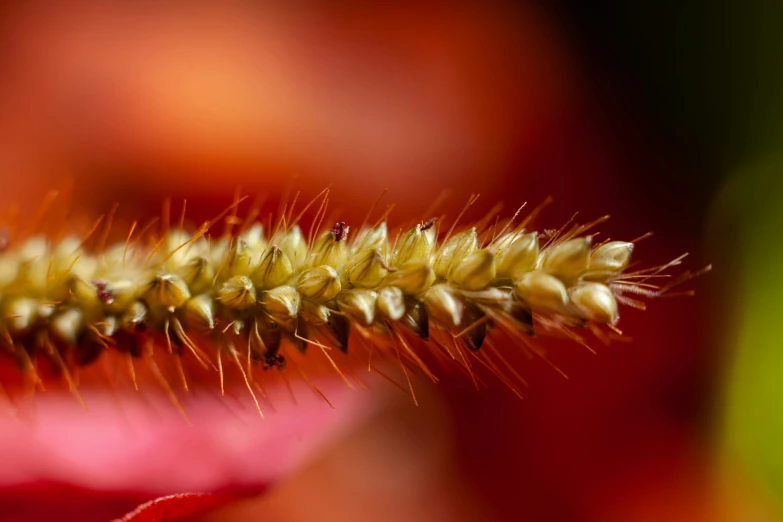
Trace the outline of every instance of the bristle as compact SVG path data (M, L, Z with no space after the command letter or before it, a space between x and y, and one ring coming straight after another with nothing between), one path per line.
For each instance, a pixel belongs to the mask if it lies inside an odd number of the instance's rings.
M207 375L226 393L226 381L235 366L260 415L264 415L255 390L267 401L262 383L279 374L287 386L289 374L303 378L313 390L329 402L304 371L303 362L313 361L335 373L349 388L366 387L353 371L360 356L362 366L399 385L379 368L385 363L399 367L413 401L417 402L413 376L420 373L437 383L439 366L455 366L478 387L486 384L476 370L488 371L520 397L524 379L492 339L505 335L519 351L542 359L562 374L531 338L536 333L552 333L593 349L574 329L583 328L603 344L620 337L618 304L643 309L644 303L627 295L651 298L665 296L675 286L699 274L687 272L662 286L652 284L667 270L682 263L682 257L657 268L627 271L636 242L606 241L594 245L588 231L608 219L608 215L580 226L571 219L555 231L536 233L528 227L549 202L549 198L516 225L524 204L510 218L500 219L498 204L478 222L457 228L478 195L473 195L442 238L438 238L441 222L435 216L397 234L390 244L386 220L391 204L371 228L372 214L384 193L374 203L357 230L342 222L322 227L328 209L329 191L327 187L294 215L299 193L274 216L259 220L260 204L256 202L245 219L237 215L244 199L238 189L232 203L216 217L189 233L186 222L187 201L183 201L176 227L170 224L171 201L164 202L162 215L138 229L134 220L117 244L109 244L117 204L79 235L46 239L35 234L55 197L49 194L27 236L10 240L0 253L0 356L16 361L30 388L45 389L38 362L45 360L79 401L80 369L107 354L118 353L134 390L139 388L139 370L146 368L187 421L187 415L156 357L168 357L163 367L174 366L183 391ZM298 222L321 199L305 238ZM225 225L221 235L208 234L222 219ZM0 398L8 403L12 394L2 385ZM165 346L157 356L153 347Z

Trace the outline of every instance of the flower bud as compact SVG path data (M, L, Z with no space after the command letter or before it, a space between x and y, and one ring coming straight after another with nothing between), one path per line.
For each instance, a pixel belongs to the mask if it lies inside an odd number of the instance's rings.
M568 294L565 286L559 279L540 270L524 273L514 288L517 296L525 302L534 312L553 313L561 312L568 301Z
M347 281L356 287L365 288L373 288L379 285L383 280L387 272L379 252L375 250L366 249L355 257L356 260L347 264L345 268L345 276Z
M427 258L410 260L400 266L396 272L389 273L384 280L383 284L398 287L405 295L419 295L431 287L435 280L435 273L428 259Z
M294 319L298 314L300 306L300 296L294 287L285 285L261 293L261 302L265 311L273 321L280 323L288 322Z
M145 295L148 302L153 306L160 306L167 309L173 309L181 307L191 296L190 290L183 280L179 276L168 273L156 276L154 280L147 285L147 289ZM115 292L114 296L116 300L117 295Z
M447 279L451 278L451 273L454 268L460 265L465 258L477 248L478 242L477 234L475 228L471 228L450 238L440 249L437 254L433 264L433 268L437 276Z
M428 315L431 319L446 327L458 327L462 322L465 306L463 300L454 289L447 284L438 284L433 286L423 294L422 301L426 307Z
M367 289L354 289L341 292L337 299L341 310L364 326L369 326L374 322L377 296L377 292Z
M234 276L225 282L218 292L217 299L225 306L235 310L245 310L254 306L257 298L256 290L250 278L243 276Z
M399 288L391 286L381 288L378 292L377 307L379 312L386 317L392 320L399 320L405 314L406 310L403 293Z
M479 249L466 256L463 261L452 270L451 275L451 281L463 288L474 291L485 288L496 277L495 256L488 249Z
M566 283L572 282L587 270L590 254L591 236L586 236L565 241L552 247L546 254L542 264L542 267L546 272L559 278Z
M618 241L611 241L598 247L591 252L587 277L593 281L607 281L612 277L618 275L627 268L630 260L634 245L633 243Z
M427 258L429 253L429 244L426 235L421 229L421 225L417 224L401 238L390 259L389 266L394 267L398 267L411 260L418 260Z
M183 318L187 325L193 328L201 330L212 330L215 326L215 319L214 302L212 298L209 294L200 294L190 299L185 303L183 311Z
M50 325L50 329L53 335L70 346L76 345L80 333L84 325L83 314L78 308L70 308L54 316L51 320Z
M260 289L268 289L283 285L293 276L293 267L290 261L284 252L278 247L273 245L262 260L259 266L252 275L252 282Z
M279 246L288 258L295 271L301 269L305 263L307 255L307 243L298 225L293 225L279 242Z
M513 237L511 241L496 245L496 274L498 278L508 278L515 282L523 273L531 271L535 269L538 260L539 248L538 238L536 233L529 233L520 235Z
M304 297L320 302L326 302L336 297L339 293L341 289L341 284L340 279L335 269L328 265L322 265L305 271L300 275L297 290Z
M590 282L592 283L584 283L570 289L570 296L572 301L584 318L599 324L615 324L619 318L618 307L617 302L610 288L603 284Z

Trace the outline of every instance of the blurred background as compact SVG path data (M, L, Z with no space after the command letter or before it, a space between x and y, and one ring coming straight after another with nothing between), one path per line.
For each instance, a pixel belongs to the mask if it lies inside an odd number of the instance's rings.
M656 234L638 247L638 258L653 266L690 251L689 269L712 263L716 270L691 284L697 296L652 302L647 313L627 309L621 324L634 343L600 347L596 356L574 346L554 347L551 357L570 379L535 361L521 371L531 386L522 402L501 386L479 392L457 376L431 392L434 409L395 406L370 435L402 425L413 441L437 419L439 438L426 439L443 450L448 479L438 502L383 485L359 490L342 481L346 466L380 465L372 459L318 461L253 504L220 516L242 518L259 509L271 520L361 520L365 519L456 520L457 493L471 505L460 514L466 519L582 521L712 520L779 520L783 503L783 413L783 347L779 326L780 290L783 108L783 5L772 0L616 2L471 2L466 0L411 2L154 2L95 1L3 3L0 9L0 204L30 213L46 191L72 177L77 209L96 216L118 200L127 218L157 214L163 198L186 199L193 219L210 217L229 203L236 188L266 197L271 209L293 188L306 200L333 183L331 205L345 221L360 221L372 201L387 187L386 201L396 203L391 222L415 220L446 189L445 211L455 214L473 191L483 194L469 216L476 219L499 201L509 214L525 200L535 204L551 194L555 200L540 224L556 229L577 210L584 221L608 213L615 217L601 229L610 237L633 239L652 229ZM305 484L309 505L297 505ZM375 451L401 452L380 442Z

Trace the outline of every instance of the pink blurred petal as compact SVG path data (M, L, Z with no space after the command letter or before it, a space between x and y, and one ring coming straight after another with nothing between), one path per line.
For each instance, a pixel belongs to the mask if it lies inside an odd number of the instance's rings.
M354 393L326 382L321 387L336 408L332 410L311 388L295 384L296 405L285 390L269 390L275 410L262 401L266 419L260 418L249 396L238 394L224 397L201 390L179 394L193 426L189 426L164 397L149 393L126 394L118 397L104 391L83 393L90 412L85 412L70 395L45 392L36 396L33 415L0 416L0 488L17 487L24 484L57 483L93 490L165 495L187 491L208 492L231 490L257 491L287 472L332 435L368 411L367 394Z

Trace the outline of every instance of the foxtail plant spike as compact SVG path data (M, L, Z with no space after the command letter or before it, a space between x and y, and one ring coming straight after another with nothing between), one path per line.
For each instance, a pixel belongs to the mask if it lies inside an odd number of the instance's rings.
M127 361L136 387L135 367L152 367L161 378L154 352L173 356L184 386L188 383L182 362L194 362L223 389L225 372L236 367L253 398L268 375L263 370L302 373L300 363L286 367L287 358L320 358L352 387L346 352L365 357L362 366L372 368L376 361L397 362L406 376L419 372L436 381L434 368L445 361L455 364L478 383L472 367L485 366L512 388L519 374L498 351L492 337L506 335L505 346L542 354L531 338L537 333L556 332L584 344L582 335L593 333L602 341L617 336L622 304L642 308L641 298L657 297L696 274L687 273L663 287L656 285L663 272L681 263L681 257L660 268L628 271L635 242L611 241L596 244L586 230L603 220L542 235L530 229L531 219L497 221L491 228L483 224L444 225L433 217L393 236L384 220L355 230L345 222L323 224L329 190L325 190L314 223L300 227L301 214L293 220L293 209L264 223L278 223L272 230L256 221L257 208L246 223L236 216L241 197L219 217L189 232L184 224L137 227L135 221L121 243L111 244L108 225L99 230L100 219L86 234L69 236L32 234L4 242L0 257L0 357L13 362L36 389L45 388L38 370L47 364L74 389L78 385L71 376L105 354L119 353Z

